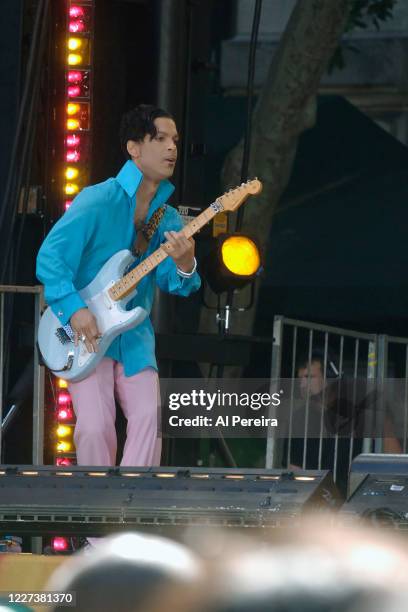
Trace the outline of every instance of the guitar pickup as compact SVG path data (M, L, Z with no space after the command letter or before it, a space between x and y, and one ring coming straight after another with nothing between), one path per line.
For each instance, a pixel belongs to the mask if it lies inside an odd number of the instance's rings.
M55 334L60 342L64 345L74 341L73 340L67 332L62 326L55 331Z

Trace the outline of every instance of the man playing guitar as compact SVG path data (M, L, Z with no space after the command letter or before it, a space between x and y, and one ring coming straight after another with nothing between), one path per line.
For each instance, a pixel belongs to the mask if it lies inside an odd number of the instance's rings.
M156 286L170 293L186 297L201 286L194 256L194 239L183 236L181 219L176 210L165 204L175 188L168 180L173 174L177 158L178 134L174 120L166 111L149 105L140 105L123 116L120 131L121 145L128 159L116 177L86 188L77 196L68 210L50 231L39 252L37 263L37 276L45 287L45 299L63 326L70 325L75 335L75 343L82 342L90 353L98 351L99 330L94 316L79 294L79 290L88 285L106 262L116 253L124 249L133 250L137 264L165 242L168 257L139 282L137 295L129 302L129 307L141 306L150 313ZM158 378L153 328L149 316L141 324L116 337L95 369L83 380L68 383L77 419L74 436L78 465L114 465L116 460L115 397L119 402L127 421L127 436L121 466L147 466L160 464L161 442L157 435Z

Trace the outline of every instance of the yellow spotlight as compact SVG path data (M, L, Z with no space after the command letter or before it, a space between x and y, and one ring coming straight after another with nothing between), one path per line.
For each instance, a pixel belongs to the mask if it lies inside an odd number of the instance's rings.
M258 247L256 241L247 235L240 233L224 234L219 235L210 251L202 263L201 269L206 280L211 289L217 294L228 291L235 291L244 287L250 283L253 283L262 269L261 255Z
M70 442L64 441L59 441L56 446L58 452L68 452L72 450L72 445Z
M231 236L224 241L221 248L221 254L224 265L231 273L243 276L251 276L256 273L260 266L260 257L258 249L256 245L251 239L246 236Z
M81 48L83 43L82 39L72 37L68 39L68 49L71 51L75 51Z
M78 185L73 183L67 183L65 186L65 194L68 195L73 195L77 193L78 193L79 189Z
M68 119L67 122L67 129L70 130L78 130L80 126L80 124L79 120L75 119Z
M83 56L79 54L74 53L70 53L67 59L68 65L73 66L80 65L83 61Z
M59 380L58 378L58 387L63 389L68 388L68 385L66 380L60 378Z
M74 115L80 112L80 105L78 104L72 103L68 103L67 106L67 114L70 115Z
M65 175L66 179L71 180L77 178L79 173L78 169L73 167L68 167L65 172Z
M65 425L59 425L56 432L58 437L61 438L67 437L67 436L71 435L72 429L69 427Z

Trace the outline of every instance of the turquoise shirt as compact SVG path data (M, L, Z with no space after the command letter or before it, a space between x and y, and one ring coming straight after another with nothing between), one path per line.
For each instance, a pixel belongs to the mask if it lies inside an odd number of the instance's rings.
M106 181L83 189L76 197L67 211L54 226L41 246L37 259L37 276L44 285L46 301L63 325L67 324L75 311L86 306L78 292L91 282L108 259L120 250L132 248L136 237L134 218L137 201L137 189L144 175L132 161L127 161L117 176ZM105 355L122 363L126 376L130 376L149 366L157 369L153 326L148 316L143 323L117 337ZM129 302L127 309L141 305L150 315L156 283L163 291L184 296L198 290L201 282L197 273L188 278L180 276L173 260L169 256L143 279L137 286L137 295ZM172 206L167 206L158 228L151 240L142 260L166 241L164 232L170 230L179 231L184 226L178 213ZM174 190L173 184L166 180L161 182L154 198L151 202L147 216L147 221L157 208L165 203Z

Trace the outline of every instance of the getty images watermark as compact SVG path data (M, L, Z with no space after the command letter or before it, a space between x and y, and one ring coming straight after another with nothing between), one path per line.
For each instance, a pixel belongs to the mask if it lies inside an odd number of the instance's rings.
M272 391L269 387L269 381L257 381L251 380L235 381L220 381L216 388L210 389L211 382L206 383L202 380L177 380L171 379L161 385L162 406L161 415L161 436L190 437L204 436L209 437L217 437L221 431L224 436L231 437L245 437L254 435L261 436L270 428L278 428L279 420L274 413L281 403L281 391ZM258 429L262 431L258 434L254 433Z
M274 380L262 379L163 379L160 386L161 402L159 409L159 435L163 437L252 437L303 438L353 437L358 439L389 437L399 440L406 435L408 419L408 404L405 379L388 379L379 381L363 378L359 379L344 377L323 381L319 388L295 378Z
M168 407L170 411L177 411L183 408L199 407L207 411L211 411L215 408L248 408L254 411L273 406L278 407L281 402L280 393L265 393L256 392L250 393L224 392L219 389L215 392L207 392L202 389L198 390L192 389L189 393L185 392L181 393L174 392L170 393ZM226 427L230 426L234 427L238 425L242 427L275 427L279 424L277 418L261 416L245 418L239 414L227 414L219 414L216 418L203 415L199 415L187 417L176 415L169 416L169 426L174 427L188 426L205 427Z

